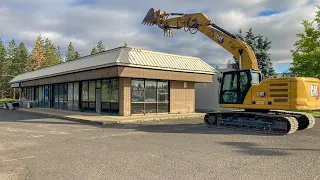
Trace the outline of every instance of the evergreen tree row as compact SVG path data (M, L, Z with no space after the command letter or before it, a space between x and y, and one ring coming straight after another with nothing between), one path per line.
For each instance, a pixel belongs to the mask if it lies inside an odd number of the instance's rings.
M75 60L80 58L80 54L75 49L71 41L69 45L64 57L60 47L52 44L49 38L44 39L40 34L36 40L30 53L22 41L18 45L14 39L9 42L7 48L0 38L0 99L7 98L5 97L11 98L13 95L13 91L9 83L11 79L19 74L55 65L57 64ZM99 53L105 50L105 48L101 40L97 43L97 46L93 48L91 54Z

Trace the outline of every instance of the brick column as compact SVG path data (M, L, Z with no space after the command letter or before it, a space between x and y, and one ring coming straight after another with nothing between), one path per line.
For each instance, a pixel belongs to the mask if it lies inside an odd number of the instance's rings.
M130 116L131 114L131 78L120 78L119 82L120 94L120 113L121 116Z

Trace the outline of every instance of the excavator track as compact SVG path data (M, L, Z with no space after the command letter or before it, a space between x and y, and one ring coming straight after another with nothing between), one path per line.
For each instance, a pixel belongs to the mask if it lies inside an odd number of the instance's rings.
M309 129L313 128L313 127L315 124L315 119L311 114L303 112L283 111L285 110L272 110L270 111L279 114L291 116L295 116L298 121L299 125L298 130L302 130Z
M297 131L299 126L298 121L295 117L291 117L287 115L286 116L277 114L272 114L255 112L235 111L229 111L227 112L217 112L207 113L204 118L204 123L209 127L214 127L226 129L234 129L239 130L259 132L268 134L283 135L293 134Z

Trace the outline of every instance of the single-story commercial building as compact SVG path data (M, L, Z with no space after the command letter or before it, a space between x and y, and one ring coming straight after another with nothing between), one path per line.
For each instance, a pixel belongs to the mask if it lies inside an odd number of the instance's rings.
M193 113L195 110L195 83L211 83L216 72L212 67L199 58L172 54L122 46L117 48L108 50L94 55L89 55L70 62L66 62L52 66L18 75L10 81L12 87L22 89L20 97L25 97L28 101L33 101L36 107L64 109L67 110L96 112L104 114L117 114L123 116L129 116L133 114L162 113Z

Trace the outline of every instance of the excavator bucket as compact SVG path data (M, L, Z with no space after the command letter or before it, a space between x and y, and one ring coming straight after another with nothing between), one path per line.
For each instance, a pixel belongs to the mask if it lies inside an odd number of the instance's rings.
M169 28L164 28L162 23L159 23L165 19L163 18L169 15L165 12L160 10L157 10L153 8L151 8L146 15L142 22L142 24L150 26L157 25L158 25L158 27L164 30L164 36L171 37L173 37L173 31Z
M151 8L146 15L142 22L142 24L148 25L150 26L154 26L152 25L156 24L157 20L156 13L157 10L153 9L155 8Z

